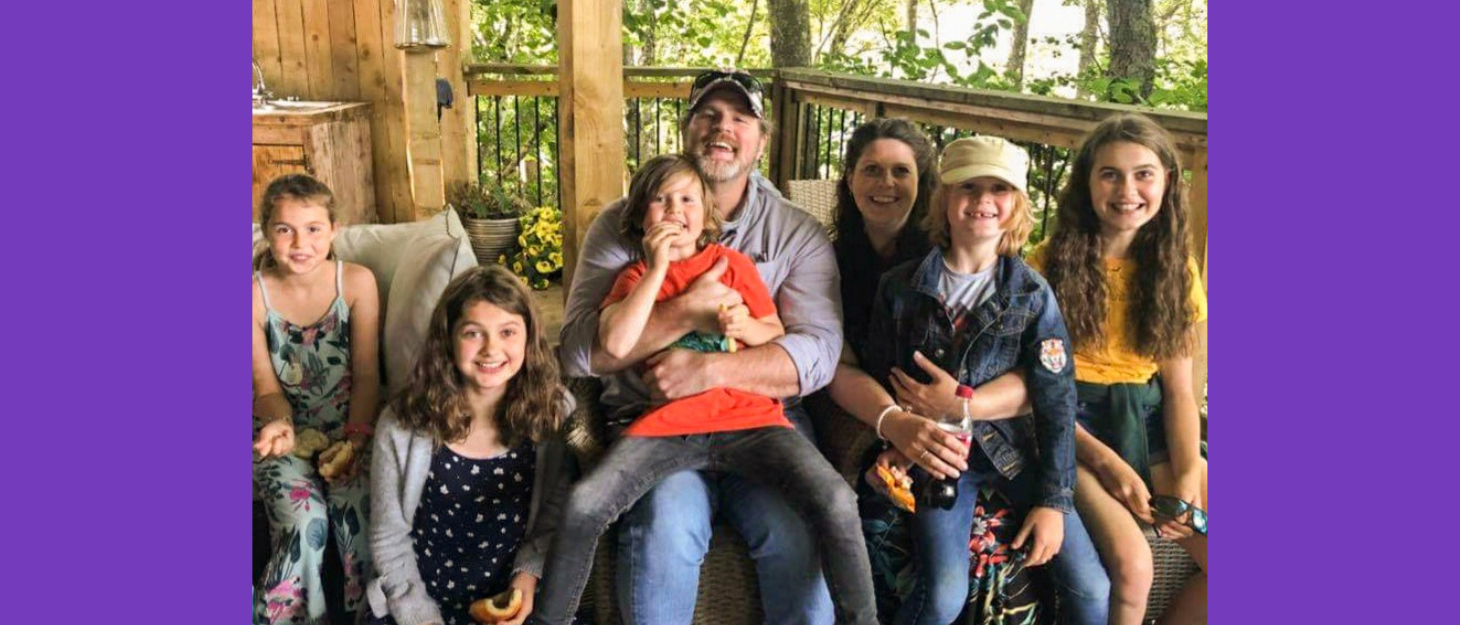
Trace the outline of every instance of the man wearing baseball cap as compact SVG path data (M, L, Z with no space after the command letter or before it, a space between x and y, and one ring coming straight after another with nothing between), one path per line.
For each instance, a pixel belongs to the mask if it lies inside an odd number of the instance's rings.
M603 397L610 429L616 433L653 402L681 398L723 385L785 400L787 418L810 439L810 421L799 399L830 383L842 346L839 275L831 243L817 220L785 199L755 168L773 130L766 116L761 82L744 71L713 70L695 77L681 129L685 152L696 159L712 188L715 206L723 222L720 242L753 259L784 323L787 334L771 343L733 353L702 353L664 348L690 330L718 331L717 308L741 304L739 293L719 282L723 261L675 298L658 303L637 347L624 359L614 359L597 346L599 308L619 271L639 256L640 242L627 240L617 229L624 200L610 204L597 216L586 234L566 306L560 355L567 376L605 376ZM664 479L623 516L619 531L618 600L624 622L637 625L689 624L692 618L701 562L707 551L716 510L745 538L755 556L766 623L827 625L835 617L812 534L791 505L773 490L739 476L686 470ZM842 615L849 622L866 622L862 615ZM819 454L807 461L826 462Z

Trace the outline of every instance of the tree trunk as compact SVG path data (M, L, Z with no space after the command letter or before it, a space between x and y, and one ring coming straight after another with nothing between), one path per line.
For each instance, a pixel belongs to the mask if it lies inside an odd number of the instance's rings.
M907 0L906 5L906 23L908 32L915 40L917 25L917 6L920 0Z
M1079 60L1077 76L1083 79L1089 76L1091 68L1098 58L1099 27L1102 8L1098 0L1084 0L1084 27L1081 33L1079 43ZM1087 98L1092 94L1083 82L1077 82L1077 98Z
M1110 31L1110 64L1107 70L1107 76L1132 80L1138 85L1139 97L1148 98L1154 86L1154 63L1157 41L1152 12L1151 0L1106 0Z
M839 53L843 52L849 38L862 24L859 14L864 13L864 0L846 0L833 24L829 38L829 46L826 50Z
M810 37L809 14L807 0L769 0L768 5L771 30L770 47L773 67L803 67L810 66Z
M1022 22L1015 24L1014 37L1006 72L1013 79L1015 91L1022 91L1024 80L1024 68L1026 52L1028 41L1029 24L1032 19L1032 11L1034 0L1019 0L1019 7L1025 18Z
M653 66L657 63L656 44L657 17L654 13L654 7L651 0L640 0L638 4L639 12L643 15L649 16L650 27L644 35L643 43L640 49L639 61L638 65L646 67Z

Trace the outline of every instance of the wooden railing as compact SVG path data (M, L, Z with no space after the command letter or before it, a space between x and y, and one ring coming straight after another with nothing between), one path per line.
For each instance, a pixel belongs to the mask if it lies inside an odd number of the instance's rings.
M791 180L835 178L839 175L847 138L858 123L870 117L903 117L920 124L939 146L956 137L976 133L999 135L1029 148L1033 161L1031 177L1037 217L1046 217L1067 172L1069 153L1096 124L1114 113L1136 111L1152 117L1172 134L1182 152L1188 186L1192 247L1205 285L1207 277L1207 116L1203 114L955 87L794 68L752 71L770 86L766 106L778 129L761 170L784 191ZM628 68L624 68L627 173L651 155L680 149L678 125L697 68ZM475 63L465 68L469 95L478 96L478 111L482 114L484 97L500 109L505 99L536 98L533 107L552 101L551 127L534 125L536 131L551 133L552 147L557 148L557 67ZM513 168L521 174L524 148L521 137L505 135L486 113L478 122L479 137L467 143L503 156L510 150L512 167L496 167L495 176ZM551 163L537 151L536 186L558 189L555 152ZM1197 396L1203 396L1206 377L1206 344L1204 323L1194 372ZM476 161L485 176L496 159L483 150ZM543 141L540 134L532 140L539 149Z

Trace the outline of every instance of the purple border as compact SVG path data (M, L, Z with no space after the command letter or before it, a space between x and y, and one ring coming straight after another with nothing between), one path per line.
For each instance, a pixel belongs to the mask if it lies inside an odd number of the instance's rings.
M247 5L164 2L65 9L44 18L24 18L28 6L9 9L17 23L62 25L64 45L46 28L23 28L5 37L9 162L6 261L8 383L6 476L10 476L7 561L23 564L24 599L7 603L6 622L69 620L81 612L162 623L237 622L246 617L251 524L243 413L249 404L241 258L249 128L241 96L252 19ZM1211 10L1213 76L1211 224L1214 318L1210 367L1217 382L1212 443L1218 465L1211 483L1218 499L1219 538L1210 612L1213 622L1419 623L1451 594L1450 490L1420 483L1427 476L1449 475L1459 429L1449 407L1426 390L1452 388L1454 340L1446 315L1418 317L1414 312L1451 310L1452 296L1414 268L1451 268L1457 221L1443 173L1454 161L1445 108L1450 82L1434 64L1450 57L1454 7L1396 14L1323 5L1231 0ZM1368 241L1384 252L1350 255Z
M5 302L5 439L6 561L17 567L2 621L10 623L100 620L159 623L243 623L249 613L250 525L249 424L248 291L244 290L245 206L249 200L250 126L243 86L249 71L251 8L248 2L209 4L166 0L148 3L21 5L7 8L3 107L6 128Z
M1215 461L1211 489L1218 501L1218 548L1214 549L1209 615L1214 623L1379 623L1440 622L1454 595L1453 485L1435 486L1436 477L1456 474L1452 460L1460 431L1452 403L1434 392L1455 388L1453 305L1453 272L1457 218L1450 188L1456 139L1449 113L1456 7L1433 2L1401 11L1312 3L1238 2L1213 3L1210 24L1212 83L1219 86L1211 99L1211 226L1213 419L1210 436Z

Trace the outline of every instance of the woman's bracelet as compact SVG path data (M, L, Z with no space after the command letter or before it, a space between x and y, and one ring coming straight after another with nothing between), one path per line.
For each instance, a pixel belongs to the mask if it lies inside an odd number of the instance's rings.
M360 434L364 436L373 436L373 426L367 423L347 423L344 427L344 434L347 436L352 436L356 434Z
M875 432L879 440L885 441L889 440L882 434L881 430L884 418L894 410L901 410L902 408L895 403L884 408L877 417L875 423Z

